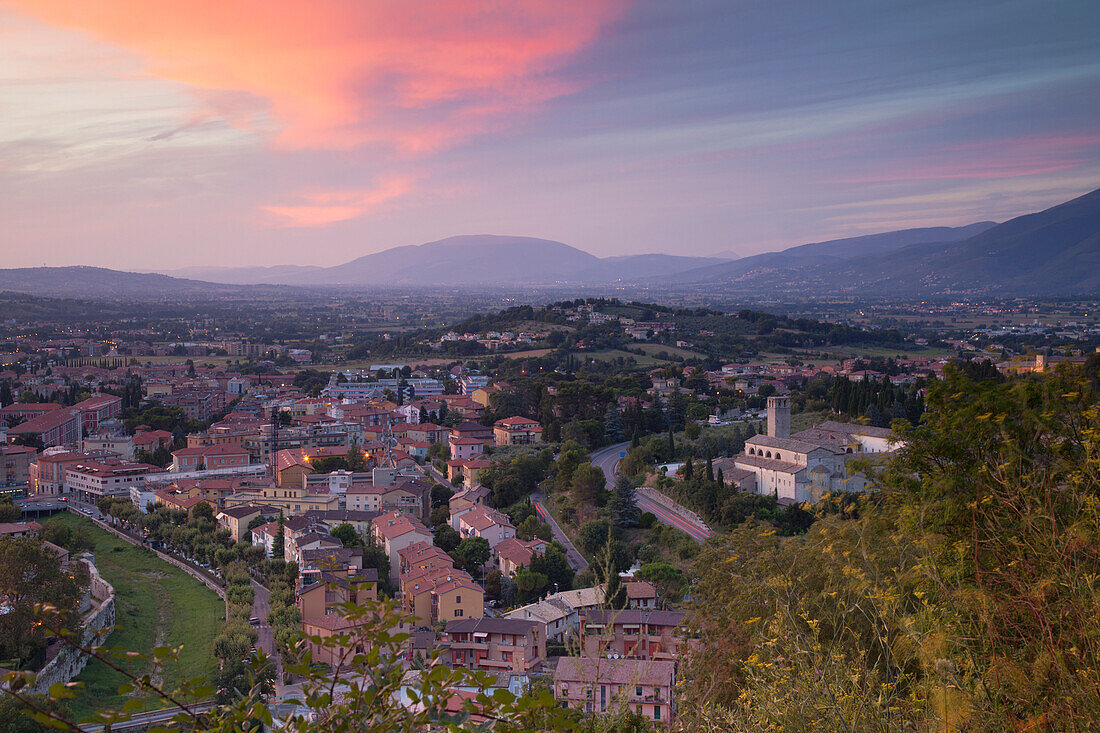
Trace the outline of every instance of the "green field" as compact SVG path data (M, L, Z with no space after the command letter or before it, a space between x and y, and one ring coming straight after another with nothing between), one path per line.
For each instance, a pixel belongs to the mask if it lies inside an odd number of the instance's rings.
M105 643L109 647L118 647L148 655L158 646L183 647L178 658L158 671L155 678L167 689L174 689L182 679L211 675L217 668L211 652L214 637L220 632L224 618L224 603L214 592L179 569L161 560L149 551L134 546L97 527L87 518L67 513L57 517L72 525L84 523L94 537L96 566L101 576L114 587L116 594L116 628ZM119 709L126 700L117 694L118 687L125 681L124 676L101 661L93 660L77 678L85 687L70 704L75 716L85 716L104 708ZM152 665L146 660L119 660L119 664L129 672L139 674L152 671ZM154 699L146 702L148 708L161 707Z

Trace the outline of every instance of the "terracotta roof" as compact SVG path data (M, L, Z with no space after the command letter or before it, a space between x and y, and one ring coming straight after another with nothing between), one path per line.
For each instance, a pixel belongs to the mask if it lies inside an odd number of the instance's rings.
M491 633L517 635L525 635L537 626L536 622L526 620L486 617L448 621L444 632L448 634L459 633Z
M531 419L520 416L516 416L498 420L493 425L509 428L507 427L525 427L540 426L539 422Z
M620 659L607 659L600 657L560 657L554 672L554 683L615 684L626 686L648 686L671 687L674 681L676 662L666 660Z

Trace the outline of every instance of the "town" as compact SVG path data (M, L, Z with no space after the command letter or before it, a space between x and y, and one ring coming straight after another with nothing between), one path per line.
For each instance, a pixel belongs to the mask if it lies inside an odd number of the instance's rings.
M10 504L0 534L35 543L64 567L82 566L83 625L107 633L121 618L124 575L99 548L110 542L118 551L145 551L143 565L168 567L226 608L198 622L204 632L179 641L218 661L219 699L231 699L257 654L275 661L269 670L271 697L290 700L303 690L290 658L306 649L313 660L335 670L362 646L355 633L368 622L351 608L391 598L407 670L429 663L488 673L493 687L520 693L545 687L562 707L592 714L626 709L659 726L676 721L681 660L701 643L690 602L701 570L693 564L704 544L755 516L786 536L806 532L823 502L873 491L874 476L904 444L890 425L919 422L928 385L942 380L953 363L1013 376L1087 362L1100 340L1095 322L932 331L924 324L907 333L740 311L686 310L599 298L507 309L435 328L260 342L244 332L217 339L218 318L202 317L162 330L129 321L68 333L47 323L8 321L0 384L1 490ZM61 639L38 633L5 655L51 683L86 680L109 701L116 695L100 686L101 662L64 650Z

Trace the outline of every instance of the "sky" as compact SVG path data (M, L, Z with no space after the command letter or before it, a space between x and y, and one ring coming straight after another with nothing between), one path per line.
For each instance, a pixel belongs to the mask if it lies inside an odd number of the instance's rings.
M748 255L803 243L904 228L1002 220L1061 202L1100 187L1100 3L1090 0L909 1L903 0L529 0L385 0L0 0L0 267L84 264L126 269L293 264L335 265L383 249L464 234L512 234L558 240L601 256L646 253Z

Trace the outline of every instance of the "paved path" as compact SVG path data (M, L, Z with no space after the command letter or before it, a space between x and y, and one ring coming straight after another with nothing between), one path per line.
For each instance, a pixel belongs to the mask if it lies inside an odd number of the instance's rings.
M693 519L693 513L670 499L660 503L636 494L636 502L640 510L654 514L660 522L685 532L698 542L703 542L712 535L712 531L700 522ZM624 442L600 450L592 454L591 463L603 470L606 477L608 491L612 491L618 474L617 467L624 453L629 449L630 443Z
M531 495L530 499L539 517L550 525L554 539L563 545L566 549L567 558L571 566L578 572L588 569L589 563L577 549L549 511L543 504L546 498L544 495L536 493Z
M252 615L261 621L257 627L258 634L257 647L262 649L271 659L275 665L276 672L275 677L276 697L282 699L284 687L281 659L277 652L271 628L267 621L267 616L270 610L270 594L268 588L251 579L251 585L254 591L254 598L252 606Z

